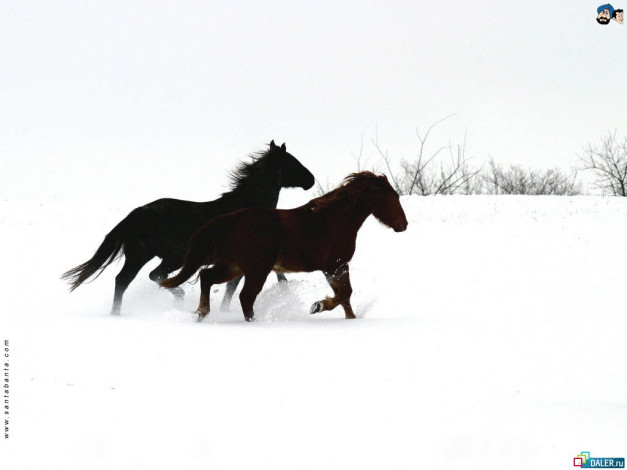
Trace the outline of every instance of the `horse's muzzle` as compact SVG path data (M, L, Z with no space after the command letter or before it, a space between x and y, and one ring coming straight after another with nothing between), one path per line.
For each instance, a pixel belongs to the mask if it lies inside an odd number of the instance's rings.
M394 231L397 232L402 232L406 230L408 225L407 221L405 221L405 222L396 227L394 227Z
M310 173L311 177L306 184L305 184L301 187L305 190L309 190L312 186L313 187L315 183L315 179L312 173L311 175Z

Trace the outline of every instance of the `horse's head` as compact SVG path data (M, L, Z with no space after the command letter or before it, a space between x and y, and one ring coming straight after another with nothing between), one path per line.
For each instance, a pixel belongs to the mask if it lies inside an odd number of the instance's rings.
M391 228L396 232L401 232L406 230L408 223L403 209L400 203L400 199L398 194L393 188L385 175L381 175L376 178L376 183L371 185L373 194L376 199L375 205L372 214L382 223Z
M292 155L286 151L285 142L279 147L271 140L270 147L268 152L269 156L276 164L281 171L281 179L280 186L285 188L288 187L299 187L308 190L313 186L315 180L313 174L306 168Z

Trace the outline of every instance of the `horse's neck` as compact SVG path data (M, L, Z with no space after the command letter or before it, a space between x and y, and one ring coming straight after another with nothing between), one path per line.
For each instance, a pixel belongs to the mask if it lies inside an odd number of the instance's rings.
M258 182L252 182L242 185L227 193L217 200L206 203L206 210L210 212L215 210L216 203L220 205L220 213L226 213L231 212L241 208L252 207L268 207L275 208L278 202L280 187L278 183L265 179Z
M365 221L372 213L372 207L362 207L358 206L353 208L352 215L354 225L357 232L361 227Z
M341 220L345 230L354 231L355 236L365 221L372 213L372 207L365 206L357 204L352 205L344 205L337 207L332 206L326 209L328 211L334 214L333 220ZM329 220L326 216L325 219Z
M235 208L233 209L248 207L277 207L280 189L278 186L276 188L270 187L251 187L244 191L237 191L228 194L227 201Z

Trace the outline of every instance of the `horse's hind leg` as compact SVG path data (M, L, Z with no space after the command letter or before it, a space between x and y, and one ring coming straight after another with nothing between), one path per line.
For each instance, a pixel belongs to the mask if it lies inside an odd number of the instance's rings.
M115 286L114 299L111 314L114 315L120 315L122 300L124 293L131 281L135 278L137 274L150 258L133 256L127 254L125 260L124 266L115 279Z
M332 298L328 297L321 301L315 302L310 309L310 313L312 314L327 310L331 310L341 304L345 312L346 319L352 319L356 318L350 303L350 298L352 294L348 265L343 265L332 273L325 272L326 278L336 295Z
M199 274L201 285L201 293L199 305L197 311L200 321L210 312L210 290L212 285L229 281L233 279L238 274L229 269L226 265L218 264L210 268L202 269Z
M160 264L149 274L150 279L158 284L162 281L166 279L170 273L181 267L181 263L178 263L174 261L164 258ZM181 304L184 298L185 292L182 287L177 287L166 289L174 295L177 304Z

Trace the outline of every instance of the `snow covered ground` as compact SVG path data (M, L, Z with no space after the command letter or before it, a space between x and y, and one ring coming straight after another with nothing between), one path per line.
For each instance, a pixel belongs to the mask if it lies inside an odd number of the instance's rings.
M278 285L272 275L255 306L259 322L245 323L236 297L229 313L212 312L205 323L196 324L190 314L198 302L198 286L189 286L183 311L175 309L170 295L147 279L158 260L147 265L127 291L121 317L109 317L114 278L121 266L110 266L98 280L69 293L59 274L91 257L104 236L134 205L0 201L2 303L0 313L1 340L9 340L10 438L0 444L1 469L262 469L573 468L573 457L585 450L594 456L627 457L627 297L625 270L627 263L627 199L592 197L403 197L409 229L400 235L369 219L360 232L352 265L353 305L359 320L345 321L341 309L310 316L309 305L331 292L320 273L289 275L288 286ZM312 196L295 190L282 197L280 207L292 207ZM221 302L223 286L212 297L213 308Z

